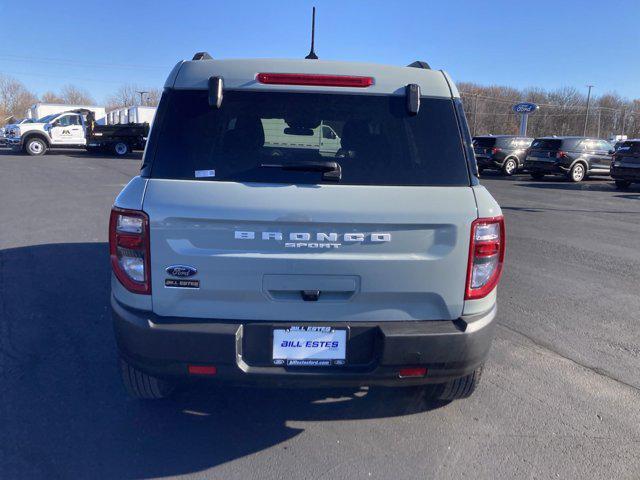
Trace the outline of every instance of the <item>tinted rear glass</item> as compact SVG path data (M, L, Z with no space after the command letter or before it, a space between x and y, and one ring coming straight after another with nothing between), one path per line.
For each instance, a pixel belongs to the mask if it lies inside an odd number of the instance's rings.
M622 154L630 153L631 154L640 154L640 142L623 142L621 146L617 149L617 153Z
M476 137L473 139L473 143L475 147L488 148L494 147L496 143L496 138L486 137Z
M558 139L535 139L531 145L531 148L542 149L546 149L551 150L560 148L562 144L562 140Z
M225 91L221 109L210 108L206 91L166 90L166 108L161 119L155 119L161 129L150 151L155 152L152 162L150 176L156 178L193 179L197 176L204 180L273 183L336 183L323 178L322 172L294 171L272 167L312 162L337 162L342 170L341 184L382 185L469 185L469 177L453 103L447 99L422 98L419 114L414 116L407 115L405 96L381 96L270 92Z

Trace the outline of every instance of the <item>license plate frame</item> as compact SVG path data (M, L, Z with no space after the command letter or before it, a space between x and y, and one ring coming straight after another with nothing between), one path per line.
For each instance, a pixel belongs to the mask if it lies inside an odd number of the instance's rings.
M272 363L276 366L303 367L330 367L343 366L347 364L347 344L349 336L348 328L339 328L328 326L293 325L286 327L273 327L272 332Z

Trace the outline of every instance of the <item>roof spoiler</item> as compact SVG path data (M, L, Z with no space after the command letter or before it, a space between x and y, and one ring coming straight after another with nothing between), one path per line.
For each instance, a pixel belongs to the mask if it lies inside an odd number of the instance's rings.
M196 52L192 59L193 61L204 60L211 60L214 58L207 52Z
M425 69L431 69L431 68L427 62L418 60L406 66L409 67Z

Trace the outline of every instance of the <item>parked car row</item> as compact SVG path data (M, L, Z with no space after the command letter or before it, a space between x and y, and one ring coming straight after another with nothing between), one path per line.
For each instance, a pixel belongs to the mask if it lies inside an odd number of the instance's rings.
M541 179L547 175L561 175L574 182L580 182L590 175L611 175L619 188L626 188L633 182L640 181L640 140L629 140L616 144L616 148L606 140L589 137L571 136L531 138L507 135L474 136L474 150L479 170L497 170L508 176L524 171L528 172L534 179Z

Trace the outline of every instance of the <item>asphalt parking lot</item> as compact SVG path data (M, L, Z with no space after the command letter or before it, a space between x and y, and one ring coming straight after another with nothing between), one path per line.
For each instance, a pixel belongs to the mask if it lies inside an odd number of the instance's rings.
M122 159L90 156L80 150L29 158L0 149L0 478L144 478L167 477L240 479L320 478L474 478L639 478L640 466L640 185L620 193L605 178L572 185L558 180L531 181L527 175L507 179L489 174L482 181L502 205L508 228L507 263L499 295L499 327L481 387L470 400L431 405L412 393L399 390L325 390L311 391L198 387L165 401L149 405L127 399L118 376L108 307L109 275L107 240L108 213L115 195L138 170L140 155Z

